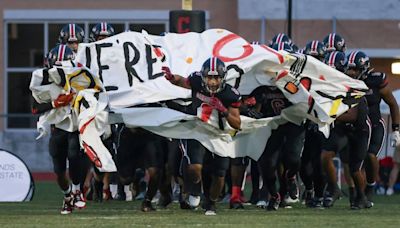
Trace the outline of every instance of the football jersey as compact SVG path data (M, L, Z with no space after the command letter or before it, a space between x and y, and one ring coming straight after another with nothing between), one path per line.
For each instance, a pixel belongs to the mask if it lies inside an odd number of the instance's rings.
M203 96L208 97L213 97L204 87L202 83L202 77L200 72L193 72L188 78L189 83L191 87L192 93L192 111L190 114L196 115L198 106L199 108L202 104L204 102L198 98ZM219 92L212 95L218 98L226 108L231 107L239 108L240 106L241 95L237 90L228 84L226 84L224 88Z
M281 114L281 111L286 108L292 105L292 104L277 87L271 86L260 86L253 91L250 96L254 96L257 102L257 104L261 104L261 110L260 110L263 115L263 118L276 116Z
M364 81L370 90L371 93L366 95L369 111L369 116L373 124L375 123L379 123L379 121L381 117L380 107L380 103L382 98L380 94L380 89L381 89L387 86L388 82L387 78L385 74L380 72L373 72L369 73Z
M355 121L350 123L340 122L342 121L336 121L335 124L335 128L338 127L343 127L351 131L369 131L368 120L369 111L368 107L367 100L365 97L361 97L358 103L359 104L353 108L357 108L357 117Z

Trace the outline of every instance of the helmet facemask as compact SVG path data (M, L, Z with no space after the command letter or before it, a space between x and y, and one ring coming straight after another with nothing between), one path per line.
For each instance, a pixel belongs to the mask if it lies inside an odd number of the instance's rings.
M225 70L222 74L222 75L216 71L208 71L207 74L203 74L202 77L203 86L206 90L208 92L211 94L214 94L219 92L223 90L225 86L225 80L226 74Z
M207 59L203 64L201 71L202 77L202 85L205 90L211 94L214 94L219 92L223 90L225 86L226 72L225 64L218 58L214 57Z

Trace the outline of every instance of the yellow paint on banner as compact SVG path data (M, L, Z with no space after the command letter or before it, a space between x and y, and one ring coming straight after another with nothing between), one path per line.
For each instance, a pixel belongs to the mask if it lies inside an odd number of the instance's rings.
M80 113L80 109L79 104L80 106L80 101L81 101L83 97L80 95L76 97L74 103L74 109L79 113Z
M329 114L331 116L337 115L338 110L340 105L342 102L342 98L334 100L331 108Z

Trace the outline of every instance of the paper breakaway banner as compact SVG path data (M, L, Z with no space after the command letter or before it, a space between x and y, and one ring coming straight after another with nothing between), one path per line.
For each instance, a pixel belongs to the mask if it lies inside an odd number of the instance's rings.
M289 121L300 125L307 118L319 124L321 130L327 136L329 132L329 125L338 116L357 104L357 100L363 96L368 89L362 81L355 80L309 56L288 53L284 51L277 52L265 45L252 45L240 36L223 29L211 29L201 33L190 33L180 34L168 33L164 36L149 35L145 32L125 32L94 43L80 44L75 61L75 67L63 67L53 68L54 78L65 77L65 81L76 79L75 83L63 83L64 90L79 91L80 102L75 101L73 107L77 116L82 146L101 171L115 171L112 159L104 154L110 153L101 142L101 137L107 134L105 130L110 123L123 123L129 127L142 127L155 133L166 137L184 139L196 139L212 152L222 156L236 157L249 156L256 160L261 156L272 129ZM200 118L202 110L198 110L198 116L193 116L164 107L154 108L132 108L132 106L169 100L187 98L191 96L190 90L174 86L164 78L161 70L161 66L168 66L173 73L186 77L195 71L199 71L203 62L211 56L216 56L225 62L228 70L227 83L237 88L242 95L248 95L257 87L263 85L277 86L294 105L283 110L281 115L272 118L256 119L242 116L241 131L233 130L226 121L222 131L218 124L217 113L214 109L206 122ZM90 83L89 77L94 77L96 82ZM81 82L76 81L82 76ZM103 164L108 164L106 169ZM81 72L86 72L86 76Z

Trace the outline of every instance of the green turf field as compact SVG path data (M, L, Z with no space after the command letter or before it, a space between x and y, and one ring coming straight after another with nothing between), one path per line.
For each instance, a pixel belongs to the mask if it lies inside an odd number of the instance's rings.
M218 216L204 216L202 210L194 211L185 211L178 209L178 204L173 204L169 208L150 213L144 213L139 210L140 202L121 202L113 201L101 203L89 202L86 209L79 211L75 210L71 215L60 215L59 210L62 203L62 196L54 182L38 182L36 186L35 196L33 202L17 203L0 203L0 227L28 226L33 227L88 227L94 225L98 226L117 227L228 227L335 227L339 228L346 227L377 227L381 228L392 227L400 227L400 194L390 197L378 196L375 205L372 209L356 211L352 211L348 209L347 197L337 202L334 208L322 210L308 209L302 205L289 209L281 209L276 212L269 212L259 209L254 206L248 206L243 210L230 210L226 204L218 204Z

